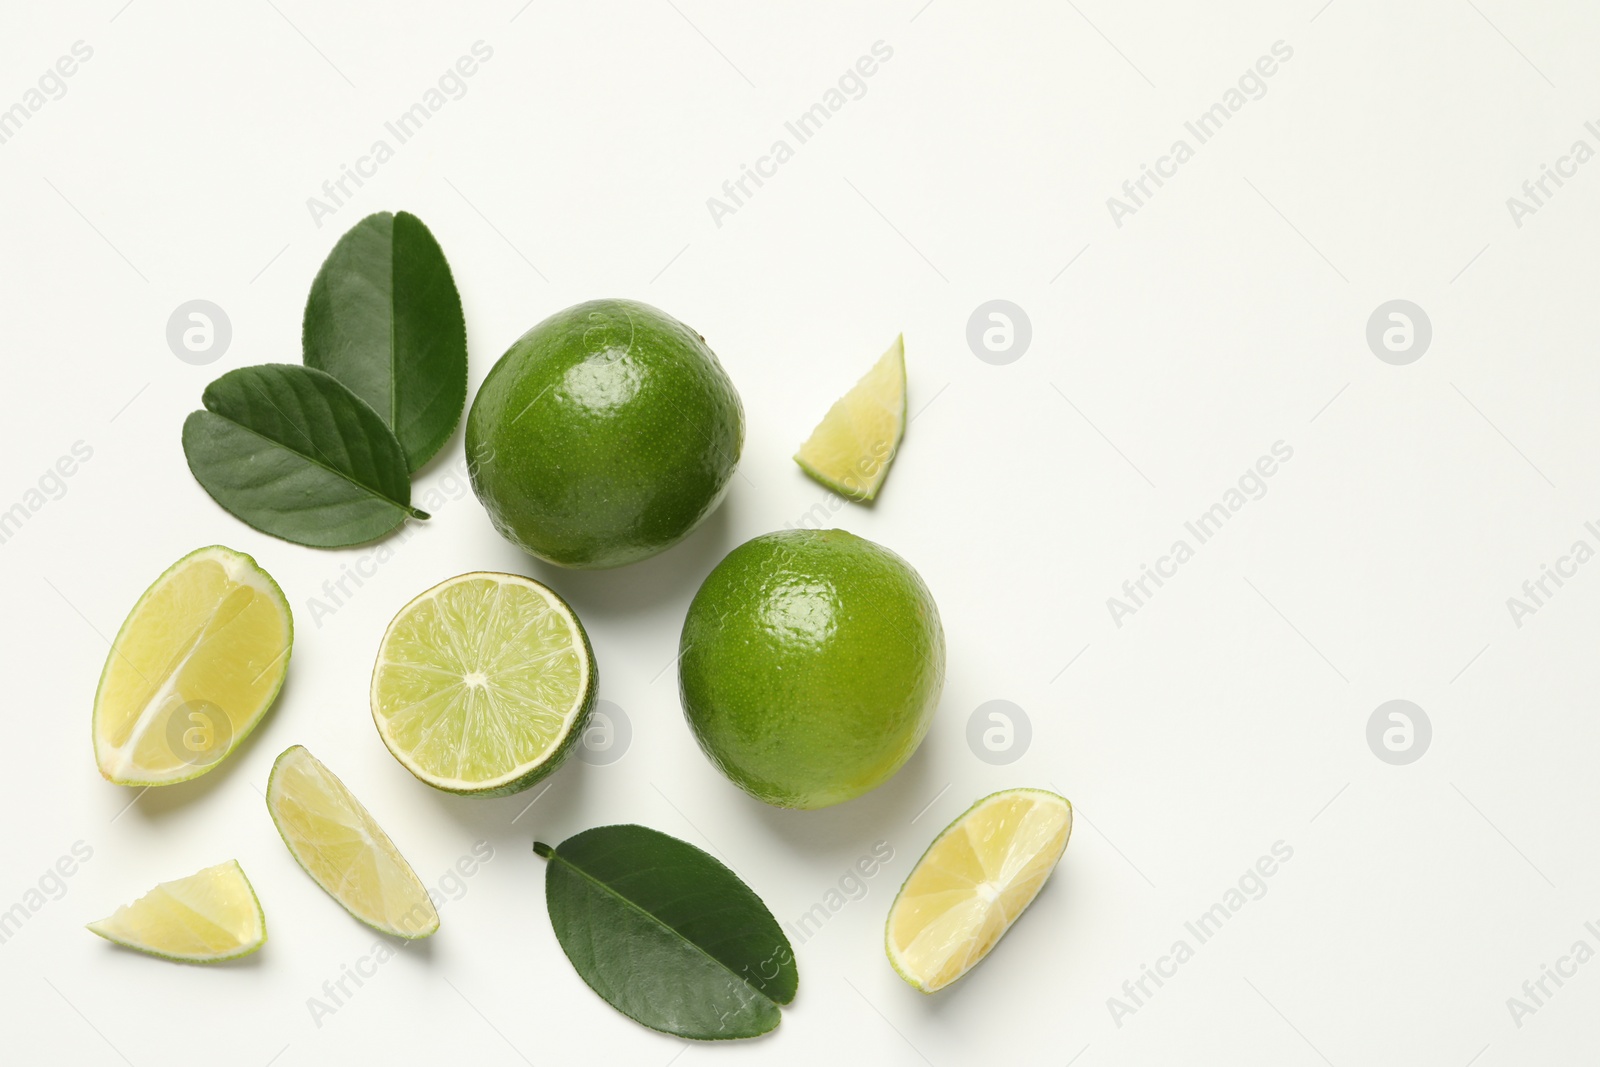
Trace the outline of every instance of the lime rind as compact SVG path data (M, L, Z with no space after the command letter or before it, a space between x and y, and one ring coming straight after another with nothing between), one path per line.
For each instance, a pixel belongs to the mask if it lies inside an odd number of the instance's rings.
M876 498L903 439L907 420L904 342L902 333L871 368L845 395L835 402L793 458L803 471L827 488L853 501L870 502Z
M419 877L372 815L337 776L301 745L294 745L279 755L269 777L266 796L269 813L290 854L312 880L356 919L378 931L408 940L419 940L435 933L440 925L437 911ZM291 812L288 806L297 804L326 829L336 826L357 839L359 845L342 870L334 870L329 855L350 848L350 841L310 840L290 831L287 825L298 812ZM293 795L282 778L285 773L302 775L334 803L334 812L325 805L314 813L306 798ZM368 887L380 892L383 916L362 905L353 891L363 886L352 882L353 866L370 858ZM329 880L334 874L340 875L337 883Z
M1069 842L1073 821L1072 805L1067 799L1049 790L1022 787L998 791L981 798L943 829L929 845L912 869L892 902L885 925L885 951L891 966L905 982L924 994L931 994L957 981L982 961L1038 895L1058 864ZM1013 900L1009 914L1002 908L990 909L1001 912L990 926L997 928L976 953L970 955L954 973L936 982L912 973L894 939L895 918L909 887L931 855L955 832L966 832L972 817L991 805L1015 798L1036 798L1035 803L1058 806L1064 810L1064 825L1059 848L1041 865L1042 852L1033 855L1012 874L1028 873L1029 879L1038 878L1030 891L1024 887L1025 899ZM1008 885L996 892L996 899L1005 896Z
M372 678L371 701L374 722L387 749L416 778L444 792L481 797L504 796L525 790L554 771L572 750L596 704L598 684L597 669L588 637L572 608L547 586L523 576L498 572L469 572L438 584L412 600L394 617L381 643ZM476 721L479 739L512 744L538 742L525 758L470 778L459 774L462 760L480 760L482 746L467 745L465 721ZM512 635L491 635L507 587L537 599L536 615ZM477 619L446 621L437 617L441 601L470 583L494 584L495 601L487 607L464 600L453 607L473 610ZM556 680L545 677L552 661L573 675L560 703L545 699ZM435 742L441 721L458 727L454 749L442 754ZM446 755L454 759L456 773L445 773L435 765ZM397 702L393 690L412 689L404 703ZM407 652L421 659L408 662Z
M249 956L257 951L266 943L268 936L265 916L258 897L242 868L236 860L230 860L185 878L159 884L131 904L120 907L111 916L86 925L86 929L112 943L159 958L175 962L204 964L225 962ZM203 954L163 951L161 946L135 937L124 924L129 920L136 917L142 906L153 907L152 898L159 893L170 896L173 888L214 876L237 878L235 889L242 887L248 894L255 924L250 936L239 938L238 946L225 952Z
M889 781L912 756L928 733L943 689L947 657L944 633L935 599L913 566L891 550L846 531L800 528L760 535L732 550L708 575L690 603L679 638L679 694L683 712L703 753L734 784L758 800L780 807L817 809L852 800Z
M600 299L577 304L551 315L518 338L489 371L472 402L465 425L472 486L499 533L529 554L560 567L593 570L623 566L655 555L686 539L720 504L728 490L746 439L743 405L728 374L701 334L659 309L634 300Z
M96 764L102 776L115 784L133 787L150 787L175 784L192 780L219 766L246 740L271 709L282 690L292 653L294 634L293 610L276 580L248 554L220 545L210 545L193 550L168 567L151 583L129 611L114 639L97 685L92 715L91 732ZM269 665L274 671L271 689L260 702L260 706L233 728L228 748L209 762L185 765L187 770L152 776L127 773L128 758L124 756L119 764L112 762L119 752L130 747L134 739L114 750L102 743L101 724L106 686L119 660L124 639L133 632L147 603L180 571L207 558L219 563L231 580L250 585L269 597L279 607L284 625L284 651Z

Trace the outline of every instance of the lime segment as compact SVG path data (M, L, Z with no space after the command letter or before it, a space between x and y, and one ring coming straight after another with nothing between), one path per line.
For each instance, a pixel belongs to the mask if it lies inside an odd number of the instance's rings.
M846 395L835 403L794 457L803 470L826 486L851 499L869 502L876 497L904 434L906 423L906 382L903 335L892 344L873 367Z
M313 880L357 919L383 932L409 939L425 938L438 930L438 914L419 878L369 812L331 771L301 746L293 746L279 755L268 782L267 803L271 816L292 855Z
M267 939L264 913L239 863L231 860L179 880L162 883L134 903L120 907L111 917L87 925L91 932L123 946L176 961L203 963L239 958L257 951Z
M586 635L573 612L555 593L528 577L478 571L451 579L413 599L391 622L380 647L371 687L372 713L381 737L394 756L417 777L441 790L474 795L501 795L523 790L552 771L566 755L595 704L597 684L595 665Z
M194 778L215 766L250 733L274 701L285 678L292 642L292 614L275 581L248 556L218 545L191 552L161 575L134 606L113 643L96 695L92 726L97 763L103 776L118 784L140 786L165 785Z
M1071 803L1051 792L1032 789L1012 789L982 799L941 833L912 870L891 907L886 930L886 948L891 963L908 983L926 994L945 988L983 959L1036 896L1065 851L1072 825Z

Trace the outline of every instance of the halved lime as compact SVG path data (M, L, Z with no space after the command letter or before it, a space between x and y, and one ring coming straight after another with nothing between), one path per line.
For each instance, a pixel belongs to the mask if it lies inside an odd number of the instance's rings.
M161 575L138 600L115 638L96 693L92 728L96 758L101 774L114 783L135 786L166 785L191 779L213 768L251 732L272 704L285 680L294 628L290 608L277 583L249 556L219 545L192 551Z
M886 476L906 427L906 381L903 338L901 334L863 378L832 407L794 457L803 470L823 484L850 499L873 501Z
M927 994L953 983L984 958L1040 891L1064 852L1072 829L1071 803L1054 793L1036 789L1012 789L985 797L941 832L915 866L891 906L886 929L886 949L891 964L910 985Z
M331 771L302 746L295 745L280 753L269 778L266 796L269 812L291 854L314 881L357 919L381 931L411 940L427 937L439 929L438 913L419 878L369 812Z
M265 917L255 893L238 862L231 860L180 879L162 883L131 904L122 906L110 917L88 924L87 929L115 943L153 955L180 962L207 963L239 958L257 951L267 940Z
M556 769L580 734L595 704L598 683L595 662L585 632L569 606L550 589L524 576L476 571L455 577L421 594L398 613L383 637L372 679L371 704L379 735L396 759L421 780L444 791L479 796L504 795L524 790Z

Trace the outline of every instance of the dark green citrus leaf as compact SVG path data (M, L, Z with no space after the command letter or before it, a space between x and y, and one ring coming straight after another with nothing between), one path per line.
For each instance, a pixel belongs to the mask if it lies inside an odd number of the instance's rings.
M465 325L461 302L442 249L422 221L411 214L382 212L363 219L339 240L313 281L303 319L303 358L305 365L331 373L379 414L401 442L410 471L418 470L450 438L464 409L467 387L467 353Z
M536 841L533 849L547 860L546 903L558 941L583 980L622 1013L651 1028L685 1038L709 1040L755 1037L774 1029L780 1022L780 1006L794 999L799 974L789 942L765 905L730 869L700 849L658 831L636 825L614 825L584 831L554 848Z
M283 539L316 547L339 547L366 542L390 532L408 517L428 518L410 505L409 471L399 443L376 412L331 376L310 368L286 363L235 369L209 384L202 397L206 410L192 412L183 427L183 445L191 471L202 486L222 507L253 527Z

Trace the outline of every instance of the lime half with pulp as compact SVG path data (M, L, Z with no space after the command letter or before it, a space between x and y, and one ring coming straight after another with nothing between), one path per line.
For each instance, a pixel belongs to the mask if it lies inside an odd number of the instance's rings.
M421 780L443 791L493 797L522 791L555 770L578 739L595 704L598 684L595 662L586 634L571 608L550 589L524 576L476 571L447 580L408 603L392 621L380 645L371 688L372 713L380 736L395 758Z

